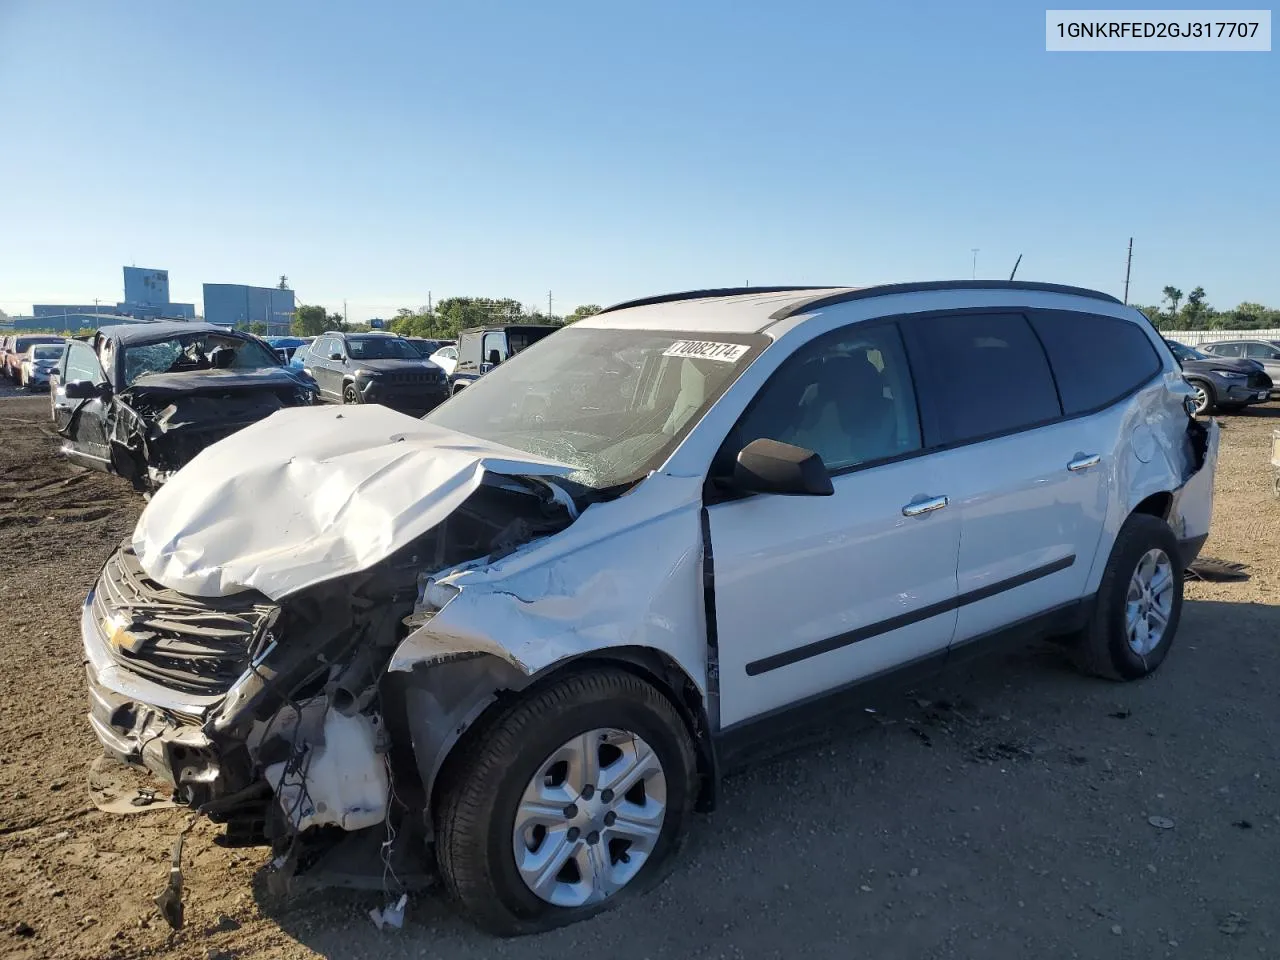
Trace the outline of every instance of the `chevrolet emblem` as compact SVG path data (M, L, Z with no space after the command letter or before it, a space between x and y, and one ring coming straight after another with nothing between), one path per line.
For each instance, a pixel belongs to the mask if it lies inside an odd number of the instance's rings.
M100 624L108 644L115 648L123 650L136 655L144 644L144 639L133 634L129 628L134 624L118 614L110 617L104 617Z

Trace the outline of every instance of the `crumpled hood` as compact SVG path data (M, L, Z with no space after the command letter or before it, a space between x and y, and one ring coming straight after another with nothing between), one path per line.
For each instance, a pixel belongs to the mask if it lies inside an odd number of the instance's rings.
M133 545L144 571L161 584L192 596L224 596L252 588L276 600L311 585L367 569L440 523L478 487L486 471L507 475L560 476L572 473L573 467L431 425L375 404L334 408L294 408L282 410L205 449L155 493L134 530Z
M304 388L310 385L296 374L284 367L270 367L255 369L218 369L149 374L139 378L121 393L128 395L142 395L157 398L175 394L186 394L194 392L240 391L254 389L272 390Z

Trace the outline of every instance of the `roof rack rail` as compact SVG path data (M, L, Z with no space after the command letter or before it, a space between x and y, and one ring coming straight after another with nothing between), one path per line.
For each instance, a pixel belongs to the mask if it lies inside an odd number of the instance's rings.
M620 302L604 308L600 313L607 313L635 307L697 299L754 294L778 293L811 290L831 290L844 288L825 285L801 285L799 286L763 286L716 288L680 292L653 296Z
M939 290L990 289L1024 290L1075 295L1120 304L1120 300L1112 295L1089 289L1066 285L1028 281L989 280L980 281L947 280L885 284L849 290L845 289L838 293L818 296L782 308L770 315L771 320L781 320L814 310L850 301L901 293L927 292Z

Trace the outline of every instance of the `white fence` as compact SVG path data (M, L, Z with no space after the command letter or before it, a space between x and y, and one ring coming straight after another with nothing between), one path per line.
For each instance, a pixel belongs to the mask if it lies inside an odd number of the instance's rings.
M1194 347L1203 344L1227 340L1248 339L1280 340L1280 327L1250 330L1229 330L1223 329L1184 331L1160 331L1163 337Z

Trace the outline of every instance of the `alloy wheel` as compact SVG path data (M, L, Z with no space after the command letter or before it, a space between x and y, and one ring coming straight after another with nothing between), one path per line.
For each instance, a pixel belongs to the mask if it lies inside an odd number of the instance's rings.
M655 750L639 736L621 729L593 729L564 743L543 761L523 792L516 811L512 835L513 853L518 871L526 886L539 898L558 907L572 908L604 900L618 892L639 873L659 840L667 808L667 788L664 770Z
M1171 560L1164 550L1154 547L1141 557L1130 580L1125 607L1127 642L1135 654L1144 657L1156 649L1164 638L1172 614L1175 571Z

